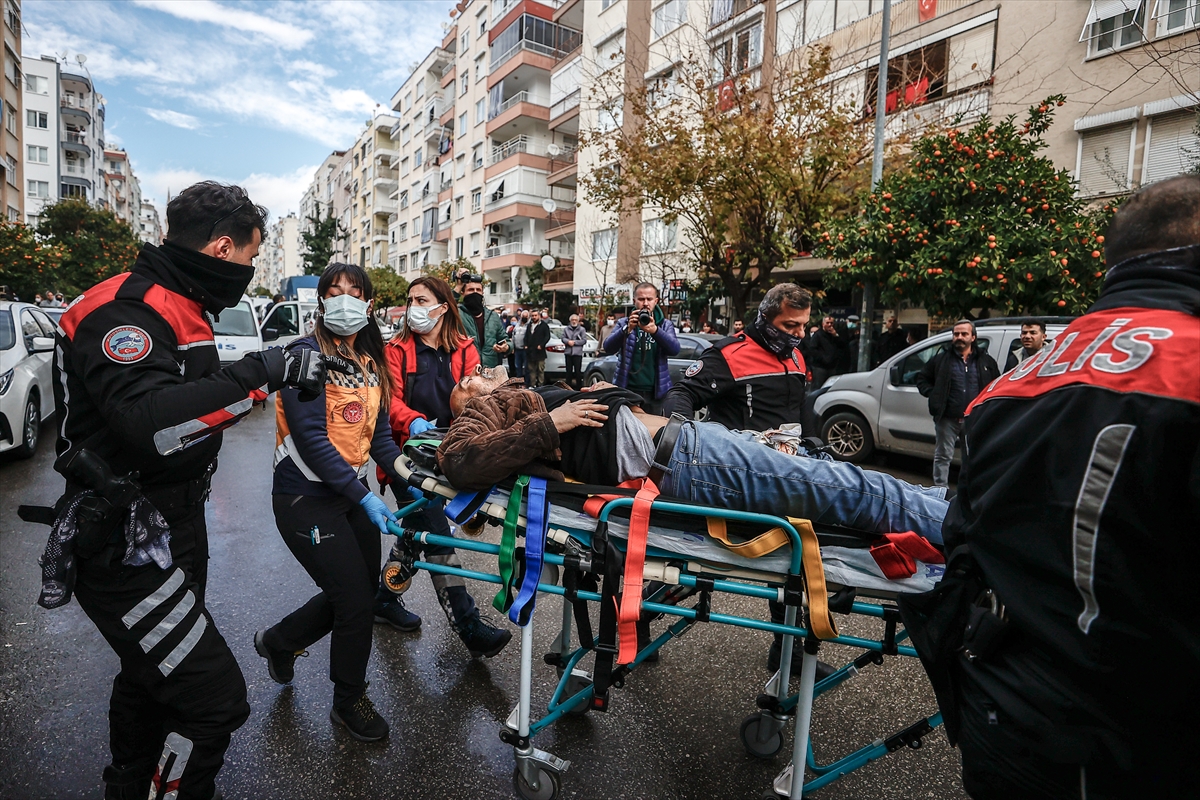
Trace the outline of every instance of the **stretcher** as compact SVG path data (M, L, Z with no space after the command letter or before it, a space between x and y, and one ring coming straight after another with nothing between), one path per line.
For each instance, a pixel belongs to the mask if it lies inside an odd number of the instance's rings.
M400 509L392 532L412 543L446 546L492 555L499 560L496 574L416 560L411 567L501 585L495 604L521 627L519 701L500 729L500 738L515 749L514 790L524 800L553 800L571 763L533 745L533 736L565 715L609 710L610 690L622 688L637 669L669 642L700 623L724 624L782 634L780 666L756 699L757 709L743 720L738 735L749 756L771 760L784 748L784 728L793 726L791 757L762 797L802 797L875 760L905 747L919 749L923 737L942 723L939 711L828 763L817 763L810 740L813 701L888 656L915 657L893 599L899 591L927 591L941 575L941 565L909 559L911 576L889 580L863 544L873 537L845 530L815 531L807 521L691 504L647 493L610 489L597 497L595 488L523 478L485 492L458 492L438 473L432 459L410 446L396 462L397 473L422 495ZM538 595L563 597L559 632L544 660L560 676L542 717L532 719L533 625L545 615ZM460 524L480 512L504 527L501 544L405 529L404 516L441 503L451 520ZM784 603L783 624L714 611L712 598L723 593ZM820 681L815 680L821 642L847 645L862 654ZM882 623L882 633L875 639L838 635L833 613L871 617ZM638 645L629 621L674 617L663 633ZM793 692L792 650L803 646L801 675ZM594 633L587 607L599 604L599 631ZM641 587L648 580L647 590L622 594L621 585ZM640 561L640 575L629 572L630 563Z

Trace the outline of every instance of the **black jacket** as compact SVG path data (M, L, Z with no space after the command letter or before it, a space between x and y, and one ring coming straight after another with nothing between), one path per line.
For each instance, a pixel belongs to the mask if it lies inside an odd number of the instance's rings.
M832 335L821 329L805 339L804 355L810 367L826 370L835 370L844 359L849 346L846 337Z
M536 324L530 322L526 327L525 347L527 360L540 361L547 359L545 347L551 338L550 327L544 320Z
M222 369L203 302L192 298L176 268L163 250L146 244L131 272L120 274L89 289L76 300L60 320L54 372L55 406L60 427L56 467L61 472L75 451L84 446L102 456L118 474L139 470L143 485L152 486L188 481L203 476L220 448L222 431L250 412L254 400L265 400L269 370L258 352Z
M1177 796L1162 782L1165 776L1188 774L1196 740L1194 713L1200 704L1200 619L1193 608L1197 565L1200 561L1200 306L1200 251L1199 247L1135 258L1111 268L1097 304L1056 338L1057 346L1019 366L981 394L966 416L964 456L957 493L943 527L947 550L968 543L986 582L1004 605L1011 629L995 656L958 664L1001 713L1000 722L1026 726L1039 753L1076 762L1090 756L1155 778L1158 796ZM1135 678L1149 663L1165 666L1143 681Z
M782 360L763 347L748 329L742 333L719 341L703 352L665 396L662 413L668 416L676 412L689 420L698 408L709 407L709 419L730 429L762 431L801 421L806 387L806 369L804 357L797 350Z
M918 374L916 379L918 390L922 395L928 397L928 405L930 413L935 420L940 419L945 413L952 380L950 372L955 366L955 359L962 361L949 345L948 347L929 360ZM979 375L979 385L981 390L1000 375L998 366L991 356L974 346L974 357ZM974 398L968 397L966 401L968 405Z
M907 333L901 328L897 327L894 331L884 330L878 338L877 343L877 362L881 362L902 351L908 346L907 339Z

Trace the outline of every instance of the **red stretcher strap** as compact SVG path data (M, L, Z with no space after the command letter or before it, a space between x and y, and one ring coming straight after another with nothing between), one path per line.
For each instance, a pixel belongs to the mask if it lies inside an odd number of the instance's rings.
M585 502L583 508L584 513L594 518L598 518L603 508L607 503L625 495L616 495L602 494L600 495L592 495ZM617 485L615 488L628 489L640 489L642 484L640 479L631 479Z
M659 489L649 477L642 480L642 487L635 497L631 512L625 559L625 570L618 619L618 664L629 664L636 658L638 648L636 626L641 614L642 584L652 501L659 495Z
M885 576L891 581L911 577L916 573L916 561L937 564L945 563L943 555L926 540L913 532L909 532L884 534L870 549L870 553Z

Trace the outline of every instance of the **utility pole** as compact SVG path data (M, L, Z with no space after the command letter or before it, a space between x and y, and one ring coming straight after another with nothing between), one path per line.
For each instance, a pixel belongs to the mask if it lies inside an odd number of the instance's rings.
M874 145L871 188L873 192L881 181L883 168L883 149L886 109L888 58L890 39L890 22L891 0L883 0L882 28L875 111ZM870 370L876 288L876 284L872 278L864 282L857 371L865 371Z

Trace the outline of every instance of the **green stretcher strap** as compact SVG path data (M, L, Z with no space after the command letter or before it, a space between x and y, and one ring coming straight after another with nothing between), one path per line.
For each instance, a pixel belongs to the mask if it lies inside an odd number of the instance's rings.
M523 475L518 477L510 494L501 536L499 559L499 575L501 579L500 589L493 598L492 605L499 612L506 614L512 604L514 597L512 585L515 571L515 554L518 523L523 495L530 480L529 476Z

